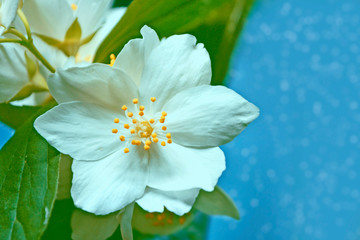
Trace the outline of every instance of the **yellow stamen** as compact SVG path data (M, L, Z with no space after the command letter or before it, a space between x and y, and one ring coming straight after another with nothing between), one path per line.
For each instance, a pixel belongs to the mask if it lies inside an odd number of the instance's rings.
M144 149L147 150L151 149L150 148L150 146L148 145L144 145Z
M128 112L127 116L128 114L128 117L133 117L133 113L132 112Z
M131 134L135 134L135 129L131 129L130 132Z
M152 142L150 140L146 140L145 143L147 145L151 145Z
M159 121L160 123L164 123L165 119L160 119Z
M136 145L141 145L141 141L139 140L134 141L136 142Z
M128 153L129 152L129 148L125 148L124 151L124 153Z
M114 65L116 58L117 57L113 54L110 54L110 64L108 65L113 66Z
M171 133L167 133L166 136L167 138L171 138Z
M151 97L150 99L153 103L154 101L155 103L156 99L155 97Z
M76 4L72 3L71 6L72 10L76 11L78 7Z
M127 110L127 106L125 105L123 105L122 108L122 110L126 111Z
M153 137L153 142L157 143L159 140L159 139L155 137L154 139Z
M145 107L144 106L140 106L139 109L140 111L144 111Z
M167 141L168 144L171 144L172 142L171 138L170 140L169 138Z
M157 136L156 132L155 134L154 132L152 135L153 138L156 138Z
M166 126L162 126L162 130L165 131L167 130L167 127Z
M120 136L120 140L123 141L125 141L125 137L124 136Z
M167 145L166 144L165 141L162 141L161 144L163 146Z
M140 111L139 114L141 116L145 115L144 114L144 112Z
M118 131L118 129L112 129L112 133L116 134Z
M136 145L136 140L132 140L131 143L132 145Z
M167 113L166 112L162 112L162 116L167 116Z
M138 104L138 99L136 97L134 100L133 98L133 103L136 104Z
M129 124L124 124L124 128L129 129L130 125L129 127Z
M119 123L119 119L117 118L115 118L114 121L114 123Z
M154 119L150 119L149 121L152 125L155 121Z
M137 120L135 119L132 120L133 124L136 124Z

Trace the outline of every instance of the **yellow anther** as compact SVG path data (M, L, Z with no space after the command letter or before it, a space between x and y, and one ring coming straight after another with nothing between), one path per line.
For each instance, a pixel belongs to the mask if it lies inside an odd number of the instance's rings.
M139 113L140 116L143 116L144 114L143 110L142 112L141 110Z
M154 119L150 119L149 121L152 125L155 121Z
M155 103L156 99L155 97L151 97L150 99L153 103L154 101Z
M141 145L141 141L139 140L135 140L136 145Z
M125 105L123 105L122 108L122 110L126 111L127 110L127 106Z
M162 130L165 131L167 130L167 127L166 126L162 126Z
M151 149L150 148L150 146L148 145L144 145L144 149L147 150Z
M115 133L115 135L118 131L118 129L112 129L112 133Z
M113 66L114 65L116 58L117 57L113 54L110 54L110 64L108 65Z
M156 132L155 134L154 132L152 135L153 138L156 138L157 136Z
M129 127L129 124L124 124L124 128L129 129L130 125Z
M162 112L162 116L167 116L167 113L166 112Z
M154 139L153 137L153 142L157 143L159 140L159 139L155 137Z
M125 148L124 151L124 153L128 153L129 152L129 148Z
M172 142L171 138L170 140L169 138L167 141L168 144L171 144Z
M136 130L135 132L135 129L131 129L130 132L131 134L135 134Z
M160 119L159 121L160 123L164 123L165 121L165 119Z
M111 53L113 54L110 54L110 58L111 60L115 60L116 58L115 54Z
M138 99L136 98L134 99L133 100L133 104L138 104Z
M132 145L136 145L136 140L132 140L131 143Z
M145 143L147 145L151 145L152 142L150 140L146 140Z
M124 136L120 136L120 140L123 141L125 141L125 137Z
M167 138L171 138L171 133L167 133L166 136Z
M162 141L161 144L163 146L167 145L166 144L165 141Z
M76 4L72 3L71 6L72 10L76 11L78 7Z
M139 109L140 111L144 111L145 107L144 106L140 106Z
M136 124L138 122L136 121L138 120L134 119L132 120L133 124Z
M120 122L118 118L115 118L114 121L114 123L119 123Z
M127 113L128 117L133 117L133 113L131 112L129 112Z

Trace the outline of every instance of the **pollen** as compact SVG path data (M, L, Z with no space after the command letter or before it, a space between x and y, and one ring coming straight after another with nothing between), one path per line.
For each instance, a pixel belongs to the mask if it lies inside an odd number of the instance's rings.
M152 125L155 121L154 119L150 119L149 121Z
M135 132L135 129L131 129L130 132L131 134L135 134L136 130Z
M144 114L143 110L142 112L141 110L139 113L140 116L143 116Z
M168 144L171 144L172 142L171 138L170 140L169 138L167 141Z
M146 140L145 143L147 145L151 145L152 142L150 140Z
M114 123L119 123L121 121L117 118L115 118L114 121Z
M76 4L72 3L71 6L72 10L76 11L78 7Z
M167 133L166 136L167 138L171 138L171 133Z
M131 143L132 145L136 145L136 140L132 140Z
M127 110L127 106L125 105L123 105L122 108L122 110L126 111Z
M148 145L144 145L144 149L147 150L151 149L150 148L150 146Z
M129 124L124 124L124 128L129 129L130 125L129 127Z
M131 112L129 112L127 113L128 117L133 117L133 113Z
M137 122L136 118L135 120L134 118L132 121L133 124L136 124Z
M145 107L144 106L140 106L139 109L140 111L144 111L145 109Z
M155 103L156 99L155 97L151 97L150 99L153 103L154 101Z
M166 112L162 112L162 116L167 116L167 113Z
M165 141L162 141L161 144L162 146L166 146L166 145Z
M124 136L120 136L120 140L123 141L125 141L125 137Z
M139 100L136 98L132 100L133 102L133 104L138 104Z
M112 133L116 134L117 132L118 134L118 129L112 129Z
M153 142L157 143L159 140L159 139L155 137L154 139L153 137Z
M136 145L141 145L141 141L139 140L135 140Z
M162 126L162 130L165 131L167 130L167 127L166 126Z
M155 134L154 132L152 135L153 138L156 138L157 136L156 132Z
M129 148L125 148L124 151L124 153L128 153L129 152Z
M159 121L160 123L164 123L165 121L165 119L160 119Z

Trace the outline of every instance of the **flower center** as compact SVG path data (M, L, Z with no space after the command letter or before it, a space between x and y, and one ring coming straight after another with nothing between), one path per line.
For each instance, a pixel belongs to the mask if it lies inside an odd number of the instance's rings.
M171 134L172 133L166 132L167 128L164 124L167 114L166 112L162 112L160 117L156 118L149 118L145 114L145 106L138 106L139 99L133 99L133 103L135 106L136 113L130 112L125 104L122 108L128 120L122 127L131 133L126 137L122 135L120 137L120 141L124 141L127 143L124 145L130 144L139 146L143 144L144 150L149 150L151 145L151 144L160 142L161 146L166 146L166 143L170 144L172 143ZM156 97L151 97L150 109L152 108L152 104L156 101ZM119 118L115 118L113 123L119 124L120 122ZM118 134L118 129L112 129L112 134ZM129 152L129 148L125 146L124 150L125 154Z

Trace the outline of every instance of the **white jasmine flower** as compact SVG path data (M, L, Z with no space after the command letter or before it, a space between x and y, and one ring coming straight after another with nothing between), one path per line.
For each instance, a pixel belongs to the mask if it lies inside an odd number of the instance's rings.
M258 108L230 89L220 86L210 86L211 74L211 67L209 55L202 44L197 44L194 35L175 35L160 41L154 30L146 26L141 31L143 38L131 40L120 53L112 67L102 64L94 64L84 67L61 69L51 76L48 81L50 92L59 104L36 120L34 125L37 130L47 141L61 152L74 158L72 169L74 174L71 192L75 205L86 211L101 215L116 211L135 201L148 212L162 211L164 207L180 215L189 211L200 189L212 191L225 167L225 157L219 146L230 141L258 116Z
M9 27L14 20L16 15L16 13L18 6L18 0L0 0L0 35L2 35L5 30Z

